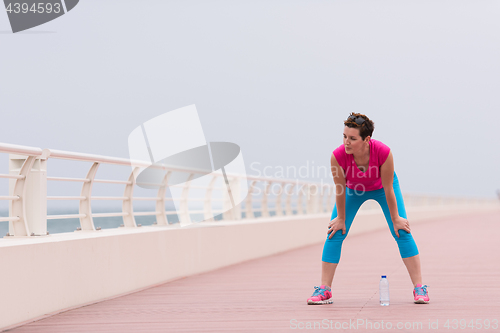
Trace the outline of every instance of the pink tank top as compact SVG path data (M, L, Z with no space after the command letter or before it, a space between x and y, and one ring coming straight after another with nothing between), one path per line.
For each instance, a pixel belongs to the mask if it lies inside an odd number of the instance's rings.
M360 171L355 162L352 154L347 154L343 144L333 151L333 153L338 163L344 171L346 179L346 186L351 189L359 191L371 191L383 188L380 172L380 168L384 163L389 155L390 151L389 147L380 141L372 139L369 142L370 151L369 166L366 172Z

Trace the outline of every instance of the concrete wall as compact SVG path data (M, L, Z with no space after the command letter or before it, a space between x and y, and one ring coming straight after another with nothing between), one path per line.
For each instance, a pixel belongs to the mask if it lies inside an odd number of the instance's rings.
M204 223L183 228L177 226L103 230L95 232L79 232L46 236L11 239L5 238L0 240L0 287L0 330L52 313L127 293L178 278L212 270L229 265L325 241L329 214L269 218L249 221ZM499 209L496 205L477 208L449 207L429 209L407 210L411 224L438 217L469 212ZM388 226L380 209L359 212L349 236Z

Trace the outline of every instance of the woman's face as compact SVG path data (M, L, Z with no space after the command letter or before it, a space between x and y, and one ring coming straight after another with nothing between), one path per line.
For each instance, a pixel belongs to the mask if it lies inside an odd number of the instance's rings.
M343 135L343 143L347 154L352 154L362 152L364 144L368 142L370 138L369 136L363 141L357 128L351 128L345 125Z

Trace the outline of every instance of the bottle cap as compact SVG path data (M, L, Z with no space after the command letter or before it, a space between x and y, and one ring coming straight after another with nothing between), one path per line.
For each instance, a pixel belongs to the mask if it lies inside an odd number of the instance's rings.
M385 278L386 278L386 275L383 275L380 277Z

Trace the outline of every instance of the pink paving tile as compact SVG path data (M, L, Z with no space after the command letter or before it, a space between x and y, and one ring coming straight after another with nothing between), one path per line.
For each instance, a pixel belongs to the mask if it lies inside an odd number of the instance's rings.
M194 276L188 277L126 296L69 311L11 330L16 333L61 332L276 332L302 331L298 325L316 325L317 330L330 328L341 331L383 332L389 323L398 331L411 332L445 331L478 332L477 325L489 318L492 332L491 320L496 320L500 332L500 244L500 212L452 217L413 225L412 232L420 251L424 284L429 285L430 304L417 305L412 302L412 283L398 252L396 243L387 229L350 237L345 241L333 285L334 304L319 306L307 306L306 301L315 286L320 284L322 244L310 246ZM391 305L383 308L378 303L378 283L381 274L387 275L390 282ZM461 329L460 320L464 320L468 326L473 319L475 328L467 327ZM439 329L428 329L431 324ZM403 325L403 329L397 329L397 325ZM449 328L444 327L448 319Z

